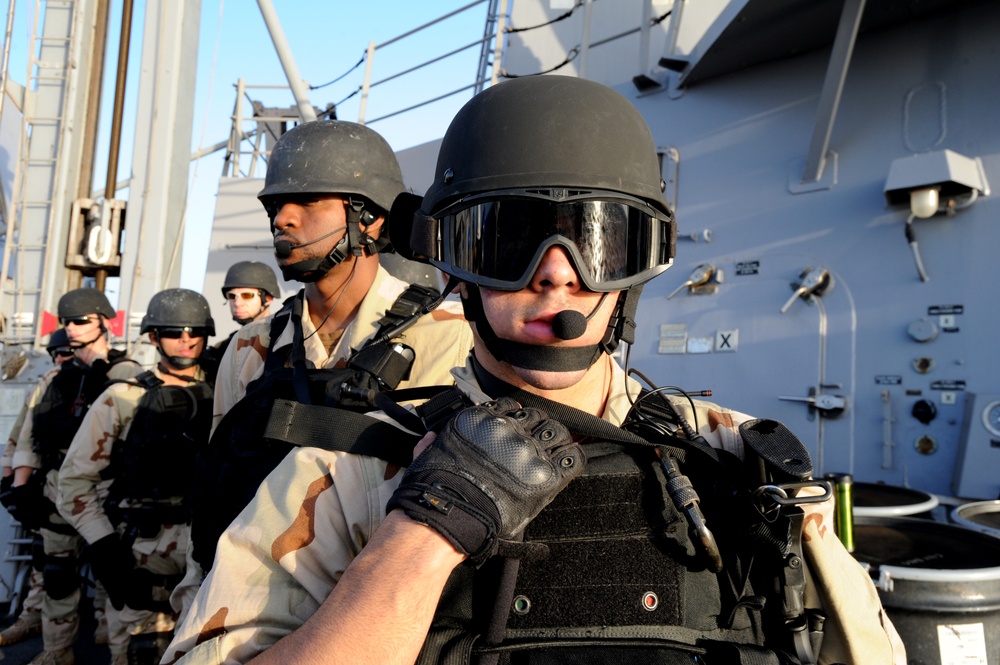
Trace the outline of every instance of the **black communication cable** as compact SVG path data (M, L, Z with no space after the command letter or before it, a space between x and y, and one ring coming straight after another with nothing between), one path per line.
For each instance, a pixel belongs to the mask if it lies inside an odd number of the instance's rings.
M570 10L559 16L547 22L533 26L522 28L517 28L505 27L504 32L509 34L527 31L550 25L563 20L570 16L579 8L583 5L583 0L577 0L576 4Z
M313 86L309 86L309 90L315 90L323 88L333 84L341 80L360 66L364 62L366 58L366 54L361 57L361 58L358 62L343 74L329 82L324 84Z

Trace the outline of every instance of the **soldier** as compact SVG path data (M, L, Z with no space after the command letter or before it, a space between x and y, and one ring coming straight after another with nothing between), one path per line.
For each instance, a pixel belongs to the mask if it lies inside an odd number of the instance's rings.
M188 542L190 513L186 502L193 473L195 448L207 442L212 402L211 379L199 365L208 337L215 332L208 302L196 292L185 289L169 289L152 296L139 332L147 334L161 356L156 368L127 381L114 382L101 394L74 438L58 475L61 514L89 543L93 573L103 583L113 608L108 610L109 644L114 664L158 662L175 620L168 602L169 592L183 577Z
M13 457L15 502L38 515L44 543L45 563L43 572L45 592L42 605L42 630L44 650L32 663L72 664L75 660L72 648L79 625L78 609L80 597L79 557L82 541L78 534L56 511L54 503L58 502L56 483L57 471L76 432L88 411L109 380L129 379L141 371L137 363L126 358L124 352L110 348L107 321L117 316L103 292L93 288L80 288L64 294L58 302L57 311L61 323L65 328L75 357L64 363L47 386L39 385L29 398L29 406Z
M233 318L241 327L253 322L265 319L271 314L270 307L272 301L280 296L280 291L274 271L264 263L253 261L242 261L234 264L227 271L222 288L223 297L227 300ZM214 345L217 355L221 358L235 334L235 332L226 339Z
M169 650L166 663L348 663L609 663L630 662L904 663L903 649L869 579L832 532L831 502L802 504L792 484L775 494L766 483L794 478L816 492L803 446L776 421L758 421L713 404L665 395L662 389L644 392L609 355L620 341L631 342L639 289L672 263L676 227L665 197L653 140L639 112L619 93L584 79L548 76L504 82L477 95L458 112L443 140L433 183L412 223L411 250L463 281L462 296L477 339L468 365L456 369L457 395L473 402L425 439L404 476L367 458L370 472L352 482L341 482L344 456L306 447L285 458L219 542L218 560ZM400 430L396 446L415 438Z
M15 622L0 633L0 645L9 645L41 633L41 609L44 592L42 569L44 565L44 559L33 560L29 581L28 591L22 604L22 610ZM9 510L13 508L12 516L21 523L26 532L31 533L40 541L41 535L24 524L23 517L30 522L32 518L17 514L17 505L11 502L11 489L14 478L14 472L12 467L14 451L28 410L27 398L12 429L0 461L2 468L2 478L0 478L0 502ZM61 365L74 356L75 352L71 345L65 328L59 328L51 334L46 349L53 362L55 367L40 378L39 383L49 384Z
M303 288L269 321L250 322L237 332L220 366L215 398L213 433L209 452L240 448L240 459L206 459L206 475L197 486L206 493L196 501L192 527L193 557L204 570L211 568L217 537L252 497L259 483L292 445L280 446L272 430L266 443L261 440L269 422L277 422L302 403L315 408L295 411L296 437L333 431L344 414L320 409L350 403L359 410L374 410L365 396L380 391L452 383L448 368L466 355L473 339L457 302L443 302L435 290L402 282L380 266L379 251L389 248L385 218L404 186L398 163L386 141L371 129L353 123L333 120L304 123L281 136L270 156L264 187L258 196L269 217L277 261L285 279L303 282ZM174 606L182 612L202 580L192 564L187 579L175 593ZM266 455L258 465L253 449L260 449ZM305 419L314 418L317 425L307 428Z

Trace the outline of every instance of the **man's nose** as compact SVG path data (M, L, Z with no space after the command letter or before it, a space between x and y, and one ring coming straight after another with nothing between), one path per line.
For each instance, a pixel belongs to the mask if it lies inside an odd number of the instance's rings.
M273 226L277 229L281 229L299 224L302 206L293 202L288 201L286 202L279 202L274 205L275 214L273 222Z
M532 287L538 289L549 287L567 287L577 291L580 287L580 280L566 249L558 245L553 245L544 253L532 279Z

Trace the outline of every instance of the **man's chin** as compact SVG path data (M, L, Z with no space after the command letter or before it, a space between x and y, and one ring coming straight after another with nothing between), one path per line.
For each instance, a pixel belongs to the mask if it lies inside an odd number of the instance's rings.
M516 375L529 386L539 390L557 390L572 387L581 381L586 374L588 370L556 371L527 369L515 366L511 366Z

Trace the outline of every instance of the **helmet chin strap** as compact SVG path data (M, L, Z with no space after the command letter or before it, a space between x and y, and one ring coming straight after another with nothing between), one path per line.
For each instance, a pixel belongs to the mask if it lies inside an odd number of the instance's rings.
M197 365L200 363L200 357L194 357L194 358L178 356L172 356L165 353L158 338L155 345L162 361L157 366L165 373L178 378L187 378L182 375L173 374L170 370L171 367L178 370L188 369ZM165 365L165 362L170 365Z
M183 380L189 383L196 383L200 381L192 376L179 374L172 372L168 366L162 361L158 364L158 368L161 373ZM185 369L194 365L192 364L185 367L175 366L176 369ZM172 364L174 360L170 360L170 357L165 357ZM193 360L191 359L185 358L181 360Z
M345 206L347 225L347 232L325 257L308 259L281 267L282 276L286 281L315 282L324 277L332 268L346 260L349 254L359 257L367 250L370 255L376 254L382 245L380 240L376 240L360 229L359 224L367 228L376 218L369 212L364 209L364 202L351 198Z
M617 347L620 340L631 344L634 340L634 316L642 286L638 285L620 293L605 334L600 343L581 347L559 347L532 345L501 338L494 331L484 312L480 290L477 285L466 283L467 297L463 297L463 306L466 319L475 323L477 332L491 354L496 359L524 369L559 372L586 370L596 362L603 353L612 353Z
M106 335L107 335L108 331L104 324L104 319L99 314L99 330L97 336L86 342L75 342L71 341L69 345L73 349L78 350L87 348Z

